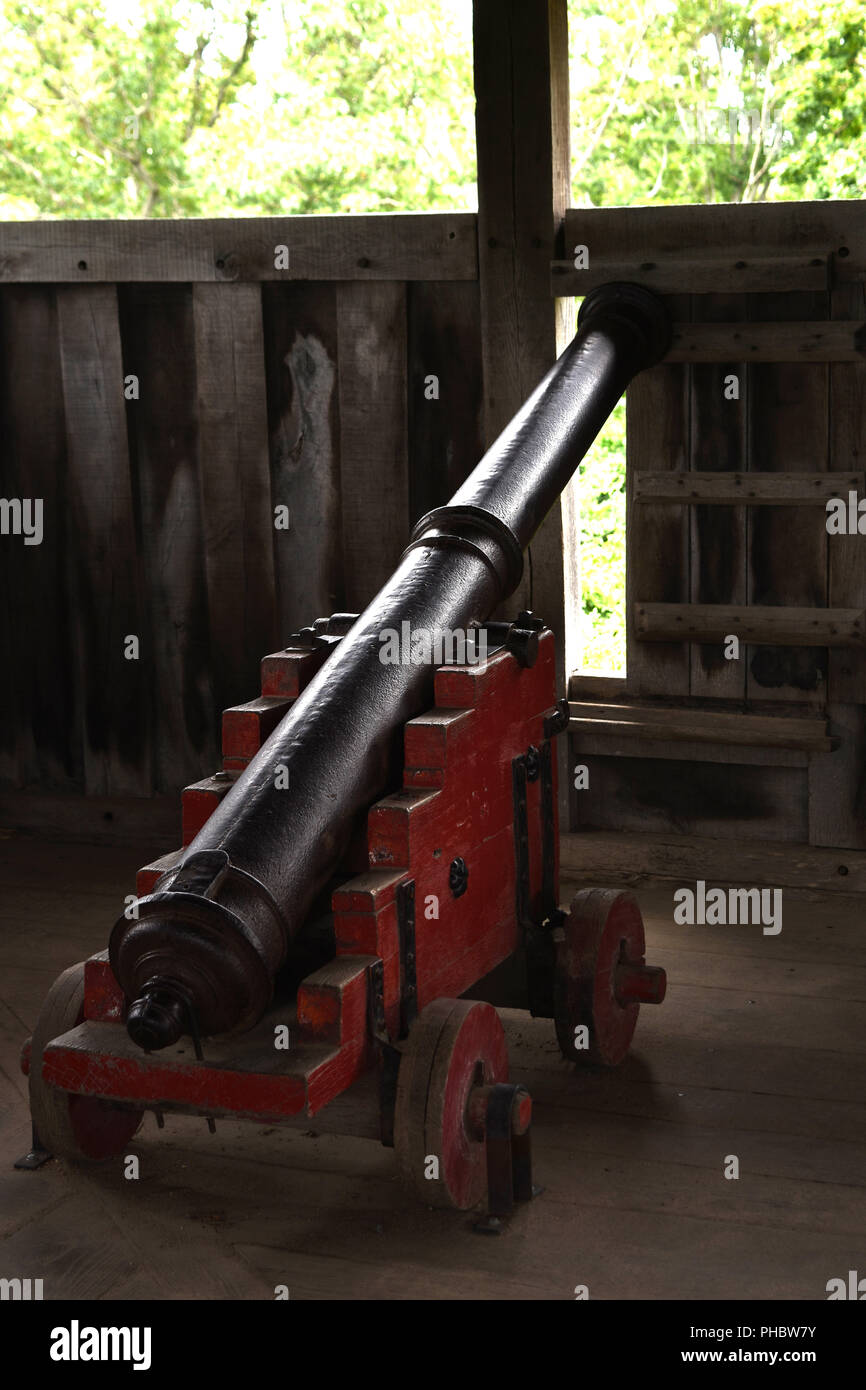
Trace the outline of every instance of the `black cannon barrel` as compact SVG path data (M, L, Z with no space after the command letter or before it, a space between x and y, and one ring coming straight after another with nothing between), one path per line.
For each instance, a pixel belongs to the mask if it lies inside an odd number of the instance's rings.
M114 973L131 1003L127 1025L132 1039L149 1050L169 1045L193 1028L204 1036L245 1030L260 1018L272 995L274 978L314 899L336 868L359 818L398 776L403 724L432 703L432 661L385 661L384 634L407 631L436 638L483 623L520 582L524 551L633 376L665 355L670 339L670 321L661 300L640 286L612 283L589 293L582 306L575 338L449 503L420 519L395 573L354 624L216 809L180 861L137 906L137 918L120 917L111 934L110 957Z

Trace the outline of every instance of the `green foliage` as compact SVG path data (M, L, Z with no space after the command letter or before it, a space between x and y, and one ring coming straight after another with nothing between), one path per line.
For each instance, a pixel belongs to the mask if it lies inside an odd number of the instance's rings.
M135 18L109 15L107 5L84 6L72 0L52 0L48 3L9 4L3 15L7 81L0 103L0 216L5 218L47 215L70 217L189 216L201 211L201 193L190 177L190 145L196 135L213 129L240 92L255 36L254 14L208 2L191 7L195 37L187 52L172 5L158 0ZM221 25L224 31L220 42L214 37Z
M582 608L580 630L580 669L611 673L625 670L625 491L626 484L625 429L625 400L617 406L581 466L578 487L581 527L579 561Z
M5 80L0 95L0 218L63 217L217 216L469 208L475 204L471 39L452 8L441 0L396 7L381 0L288 0L282 8L272 0L102 0L90 6L71 0L13 1L0 18Z
M286 57L275 88L276 127L251 175L244 211L290 212L350 212L468 208L476 206L471 37L455 18L454 7L439 0L395 6L382 0L295 0L288 12Z
M573 108L573 189L576 205L747 201L858 196L866 166L862 86L866 70L866 0L838 0L822 9L801 0L648 0L635 4L617 0L571 0L570 33Z

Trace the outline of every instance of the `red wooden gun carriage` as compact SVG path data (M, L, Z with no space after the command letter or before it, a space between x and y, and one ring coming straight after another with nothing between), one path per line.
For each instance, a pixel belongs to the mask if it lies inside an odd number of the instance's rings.
M509 1079L504 1029L491 999L552 1019L565 1058L615 1066L628 1051L641 1004L664 998L665 972L646 965L641 913L631 894L598 888L579 892L566 912L559 907L555 736L567 726L567 705L557 700L553 635L529 612L503 623L488 618L520 581L523 551L633 374L663 356L670 330L659 300L636 286L614 284L586 298L575 340L449 504L420 520L397 572L364 613L320 619L262 662L261 696L223 713L223 768L183 793L183 847L139 871L136 899L114 926L108 950L64 972L52 987L21 1062L29 1077L35 1141L20 1166L38 1167L50 1154L95 1161L124 1153L148 1108L161 1124L169 1112L304 1123L373 1136L394 1147L401 1172L427 1204L468 1210L487 1197L489 1230L532 1192L529 1094ZM406 627L431 639L421 659L384 660L383 634ZM475 660L434 660L430 654L459 631L471 634Z

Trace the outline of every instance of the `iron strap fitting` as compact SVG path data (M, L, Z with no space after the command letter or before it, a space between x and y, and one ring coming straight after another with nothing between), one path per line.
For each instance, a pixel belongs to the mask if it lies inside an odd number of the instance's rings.
M397 1080L401 1058L401 1051L390 1038L386 1030L384 998L384 962L378 957L368 968L368 1028L370 1036L376 1045L378 1054L379 1109L380 1121L380 1142L387 1147L394 1147L394 1119L396 1100Z
M542 1190L533 1186L532 1173L530 1128L532 1103L528 1092L521 1086L499 1082L487 1089L484 1125L487 1177L487 1217L475 1224L474 1229L479 1234L501 1234L503 1220L512 1213L515 1203L530 1200Z
M515 851L515 914L524 937L528 1004L532 1017L553 1017L553 988L555 945L552 933L564 918L556 900L555 858L555 817L551 741L546 737L537 749L533 746L512 762L514 843ZM527 783L540 779L539 805L541 852L541 911L538 917L533 916L530 906L529 833L527 799Z

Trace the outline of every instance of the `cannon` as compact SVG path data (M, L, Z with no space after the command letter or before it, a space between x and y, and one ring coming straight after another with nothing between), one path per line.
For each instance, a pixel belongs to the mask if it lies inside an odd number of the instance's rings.
M533 1193L529 1145L531 1097L509 1080L504 1030L492 999L553 1019L563 1056L576 1062L615 1066L627 1053L641 1004L662 1001L665 973L648 965L638 904L629 893L586 888L564 912L559 905L555 736L567 726L567 704L557 699L553 635L533 613L493 619L521 581L524 551L634 374L663 357L671 337L663 302L642 287L616 283L592 291L582 304L576 337L448 504L419 519L396 571L363 613L320 618L262 661L262 695L223 714L223 768L183 793L184 847L139 871L136 898L114 925L107 950L65 972L52 988L21 1061L29 1077L34 1140L20 1166L37 1168L50 1154L97 1161L123 1152L149 1108L160 1125L171 1111L287 1122L328 1114L335 1129L346 1125L346 1092L353 1092L352 1123L396 1149L399 1169L427 1203L469 1210L486 1196L493 1223Z

